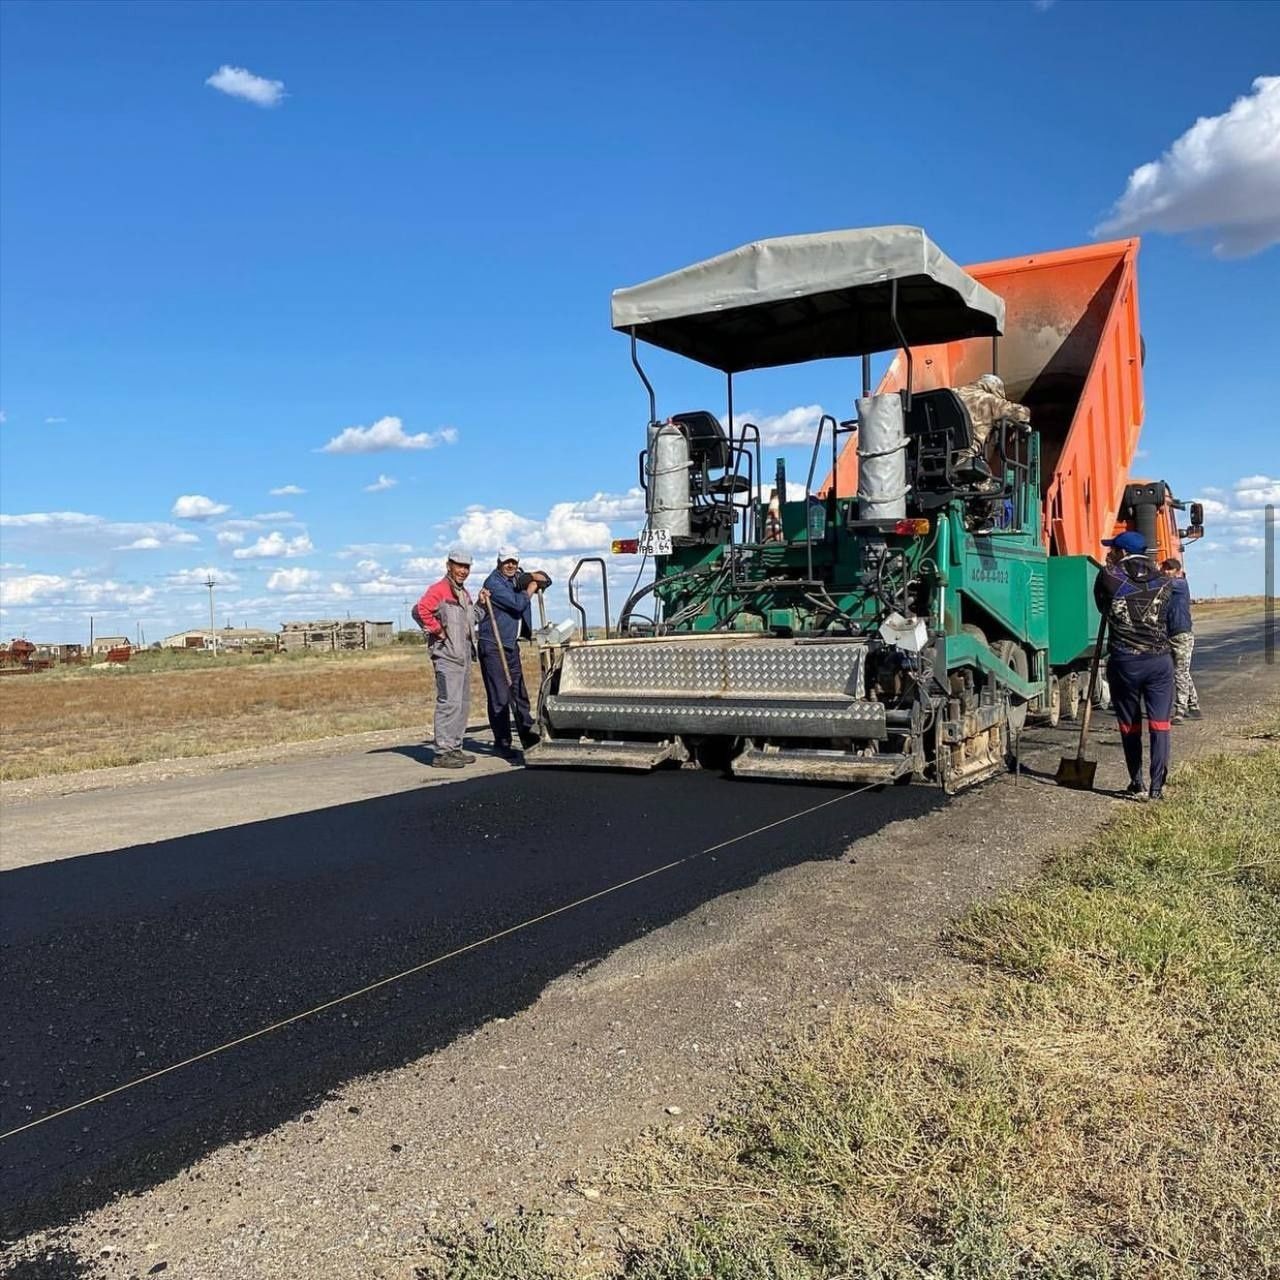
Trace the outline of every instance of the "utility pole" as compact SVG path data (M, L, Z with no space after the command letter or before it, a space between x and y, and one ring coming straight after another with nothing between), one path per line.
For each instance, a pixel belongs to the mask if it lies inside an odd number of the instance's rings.
M92 614L90 618L89 654L92 658L94 639L94 618Z
M214 590L216 583L211 573L204 584L209 591L210 627L211 642L215 656L217 652L217 641L214 605Z

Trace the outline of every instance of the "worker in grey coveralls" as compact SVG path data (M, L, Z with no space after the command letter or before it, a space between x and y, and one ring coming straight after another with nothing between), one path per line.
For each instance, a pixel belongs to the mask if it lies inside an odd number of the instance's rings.
M1195 643L1191 611L1191 595L1181 561L1175 558L1167 558L1161 564L1162 573L1172 581L1174 594L1169 617L1170 645L1174 660L1175 676L1175 705L1172 723L1177 724L1188 718L1202 719L1197 692L1191 672L1191 663Z
M475 761L475 756L462 749L469 707L470 669L477 652L477 626L489 593L482 589L475 604L464 585L471 571L472 557L469 551L456 546L447 553L445 577L427 589L415 607L413 616L425 632L436 685L433 767L460 768Z

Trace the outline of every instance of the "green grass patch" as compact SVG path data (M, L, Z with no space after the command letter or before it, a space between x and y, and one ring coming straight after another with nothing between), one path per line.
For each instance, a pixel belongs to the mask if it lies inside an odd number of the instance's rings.
M1210 758L1180 769L1163 805L1129 808L1086 847L1055 859L1034 885L968 911L945 939L963 966L956 980L914 987L877 1009L849 1009L756 1064L736 1101L697 1134L652 1134L622 1156L595 1205L595 1249L554 1220L522 1219L465 1243L437 1241L443 1254L418 1275L461 1280L580 1275L647 1280L815 1280L823 1278L994 1280L1262 1280L1280 1273L1280 749L1270 743L1253 755Z

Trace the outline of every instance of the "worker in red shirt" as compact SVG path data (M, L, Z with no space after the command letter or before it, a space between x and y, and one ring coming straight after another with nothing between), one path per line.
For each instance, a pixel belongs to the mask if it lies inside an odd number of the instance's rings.
M425 633L436 684L433 767L458 769L474 762L476 757L462 749L468 713L471 664L477 653L477 626L488 598L487 590L480 590L477 603L473 603L465 584L471 570L472 554L464 548L456 547L447 553L445 576L426 590L413 609L414 619Z

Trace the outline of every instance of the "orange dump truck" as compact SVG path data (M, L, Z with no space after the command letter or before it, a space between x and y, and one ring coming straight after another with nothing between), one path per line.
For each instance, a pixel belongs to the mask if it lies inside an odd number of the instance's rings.
M1102 556L1101 540L1126 527L1141 530L1162 558L1181 555L1185 543L1203 535L1203 519L1197 504L1191 504L1189 527L1179 528L1177 513L1184 509L1164 482L1131 477L1144 414L1142 341L1139 325L1137 279L1138 240L1130 239L972 265L966 272L1005 300L1005 335L995 340L975 339L913 348L912 384L915 391L961 386L994 369L1003 379L1008 397L1027 406L1041 439L1045 538L1051 554ZM851 441L837 460L838 493L857 492L857 455ZM882 393L905 388L907 364L900 351L878 388Z

